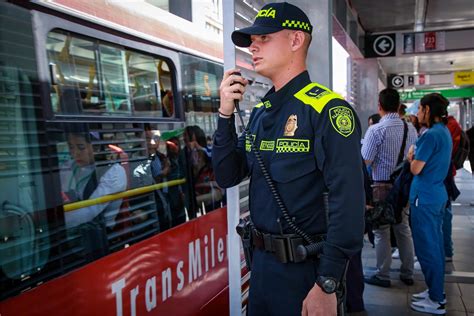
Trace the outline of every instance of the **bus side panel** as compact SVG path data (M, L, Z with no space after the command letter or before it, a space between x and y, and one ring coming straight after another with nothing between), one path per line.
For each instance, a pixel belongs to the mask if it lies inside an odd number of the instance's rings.
M221 208L149 239L145 240L85 266L77 270L46 283L20 295L6 300L0 303L0 312L1 316L20 315L165 315L228 315L228 292L227 288L228 276L227 247L227 231L226 208Z

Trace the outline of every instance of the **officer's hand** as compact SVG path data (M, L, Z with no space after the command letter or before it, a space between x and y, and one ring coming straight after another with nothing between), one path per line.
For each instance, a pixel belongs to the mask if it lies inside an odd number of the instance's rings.
M315 284L308 294L303 302L302 311L302 316L337 316L337 301L335 293L331 294L325 294L319 286Z
M248 83L248 80L240 76L232 74L241 70L237 69L230 69L225 72L223 79L220 86L220 107L219 111L225 115L231 115L234 111L234 100L238 100L241 101L243 97L243 93L245 92L245 87Z

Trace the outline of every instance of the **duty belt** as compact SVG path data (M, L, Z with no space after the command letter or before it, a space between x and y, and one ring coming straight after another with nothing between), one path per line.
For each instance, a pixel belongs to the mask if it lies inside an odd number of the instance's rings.
M273 254L280 262L285 263L291 262L296 263L305 261L298 257L296 250L298 246L307 244L301 236L294 234L289 234L277 235L264 233L255 229L252 229L252 243L257 248ZM325 240L325 235L315 235L311 236L314 242L319 242Z

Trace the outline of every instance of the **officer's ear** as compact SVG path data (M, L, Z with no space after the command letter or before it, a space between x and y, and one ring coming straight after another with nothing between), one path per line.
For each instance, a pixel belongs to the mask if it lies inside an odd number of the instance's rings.
M305 33L302 31L292 31L291 38L291 47L292 51L296 51L300 49L304 46L305 38Z

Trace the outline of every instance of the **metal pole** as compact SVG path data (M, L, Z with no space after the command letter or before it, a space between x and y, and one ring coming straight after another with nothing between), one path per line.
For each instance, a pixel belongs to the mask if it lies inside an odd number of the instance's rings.
M239 195L239 186L235 186L226 190L227 198L227 214L228 236L228 256L229 278L229 312L230 316L234 316L241 315L242 306L241 299L241 278L240 255L240 238L235 229L239 221L240 210ZM223 21L224 65L224 70L234 68L236 64L236 60L235 47L231 40L231 34L235 28L235 22L234 18L235 4L235 0L223 0Z

